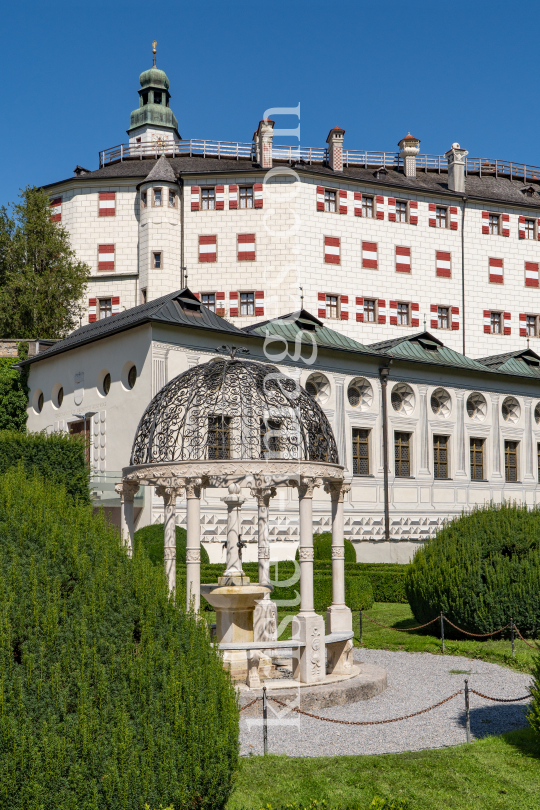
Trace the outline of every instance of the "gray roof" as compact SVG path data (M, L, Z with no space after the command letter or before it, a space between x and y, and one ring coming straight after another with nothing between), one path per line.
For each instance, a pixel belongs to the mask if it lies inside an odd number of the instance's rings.
M167 182L176 183L176 175L169 161L165 156L161 156L155 164L147 176L144 182L164 181Z
M540 378L540 356L530 348L523 349L479 359L478 362L485 366L491 370L495 370L501 373Z
M63 340L57 342L50 348L18 364L21 367L101 339L116 333L148 323L154 322L214 331L245 338L246 334L202 305L193 293L188 288L184 289L129 309L104 319L83 326L69 335Z
M418 170L416 178L408 178L399 170L388 168L384 178L376 179L374 167L348 166L341 172L335 172L326 165L319 163L308 164L299 161L294 164L295 171L301 174L317 176L326 175L336 183L340 181L356 181L369 184L376 188L401 188L409 193L424 193L456 199L464 196L448 190L448 173ZM522 180L511 180L506 177L484 176L469 174L465 180L465 194L472 199L515 204L528 209L540 209L540 181L527 181L527 187L532 186L538 196L531 198L523 193L524 184ZM242 172L257 174L266 173L259 165L246 158L234 159L220 159L214 157L186 156L166 159L174 174L228 174ZM109 164L84 176L84 180L126 178L141 179L148 175L148 164L154 162L154 158L130 159ZM60 182L75 181L80 184L82 177ZM277 161L274 165L287 165L287 163ZM43 188L54 186L59 183L51 183Z
M374 351L386 353L397 359L440 365L485 372L486 370L479 361L470 358L445 346L440 340L429 333L425 331L411 335L400 337L368 345L368 348Z

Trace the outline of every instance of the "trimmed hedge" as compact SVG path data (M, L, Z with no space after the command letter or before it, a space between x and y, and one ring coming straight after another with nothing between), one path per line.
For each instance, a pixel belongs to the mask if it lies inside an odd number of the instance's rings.
M416 621L424 623L442 611L453 623L470 632L487 633L507 625L511 616L522 633L534 637L540 633L540 508L529 509L525 506L505 503L479 507L447 524L417 552L407 571L405 583L407 596Z
M20 468L0 477L0 657L2 673L2 707L0 718L0 810L140 810L147 805L211 810L224 808L231 790L238 754L238 708L234 689L218 654L210 645L206 623L177 609L169 599L163 572L152 566L141 545L129 560L115 529L107 525L101 514L94 518L91 507L75 503L55 482L29 478Z
M535 659L533 669L533 679L531 687L532 701L528 708L527 717L529 723L534 732L537 742L540 747L540 651Z
M332 535L331 532L326 532L322 533L313 533L314 561L331 560ZM350 540L344 538L345 558L345 563L356 563L356 553L353 545ZM297 549L295 559L299 561L299 549Z
M143 545L148 556L153 564L163 566L164 560L164 523L158 523L143 527L134 533L134 548ZM186 555L187 533L183 527L176 526L176 544L177 564L186 564ZM201 545L201 567L205 565L209 565L209 558L205 548ZM219 567L224 571L224 566Z
M22 464L29 478L35 473L46 479L55 481L64 488L71 498L86 504L90 504L90 494L89 487L90 469L86 462L84 441L78 436L71 436L65 433L23 433L13 430L0 431L0 474L5 473L9 468Z

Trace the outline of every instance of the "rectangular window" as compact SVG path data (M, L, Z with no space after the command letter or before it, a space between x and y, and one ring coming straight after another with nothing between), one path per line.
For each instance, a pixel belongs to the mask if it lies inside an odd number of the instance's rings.
M496 214L489 214L488 221L488 226L489 234L495 235L499 235L500 231L500 215Z
M115 271L115 244L109 244L107 245L98 245L98 271Z
M176 194L174 190L170 189L169 190L169 207L174 208L176 207Z
M362 217L373 218L374 216L374 198L367 196L362 196Z
M238 261L255 261L256 256L255 251L255 234L237 234L237 257Z
M249 209L253 208L253 189L252 185L247 187L240 187L240 209Z
M147 206L147 193L148 192L145 191L141 192L141 206L142 208L146 208Z
M402 302L397 302L397 325L409 326L410 322L410 304Z
M370 475L369 452L369 438L370 430L358 428L352 428L352 448L353 470L353 475Z
M281 444L281 431L282 425L280 420L270 419L260 419L260 450L261 458L279 458L282 447Z
M215 293L202 293L201 296L201 301L203 305L213 312L215 312L216 306L216 298Z
M367 242L363 241L362 244L362 267L368 269L378 269L378 260L377 243Z
M157 207L161 207L162 205L162 189L158 188L154 189L154 206Z
M508 482L518 482L518 441L505 441L505 446L504 450L505 454L505 480Z
M325 212L336 212L336 192L331 190L325 189L324 196L324 208Z
M503 284L503 265L504 263L502 258L498 258L490 257L488 261L489 265L489 282Z
M255 314L255 292L240 292L240 315L247 316Z
M476 438L470 438L470 454L471 476L471 480L479 481L484 480L484 439Z
M395 262L396 272L404 272L411 273L411 251L410 247L396 246L395 249Z
M411 466L410 459L410 443L411 433L395 432L395 477L410 477Z
M161 269L162 267L162 253L160 252L153 252L153 268L156 269Z
M438 206L436 208L436 227L441 228L448 228L447 220L448 210L446 207Z
M199 262L217 262L217 235L199 235Z
M201 192L201 196L202 210L215 210L215 188L202 188Z
M115 192L103 192L99 194L99 216L115 216L115 199L116 195Z
M364 299L363 310L363 316L364 322L376 323L376 299Z
M140 291L140 299L141 299L140 303L142 304L146 304L147 300L147 289L143 287Z
M396 201L396 222L404 223L408 222L408 206L407 202L401 201Z
M437 311L437 321L439 329L450 329L450 308L443 306L438 306Z
M231 422L231 417L220 415L208 417L208 429L207 438L208 458L216 460L230 458L230 444Z
M536 222L535 219L525 219L524 228L525 234L525 238L528 239L535 240L535 226Z
M434 461L434 479L446 479L449 477L448 456L448 436L434 435L433 439Z
M526 337L536 337L538 334L538 320L537 316L533 315L526 315Z
M330 295L326 294L326 318L335 319L339 319L339 296L335 295Z
M491 334L502 334L503 330L502 329L502 312L493 312L493 310L490 314L490 320Z
M112 298L100 298L99 301L99 320L112 316Z

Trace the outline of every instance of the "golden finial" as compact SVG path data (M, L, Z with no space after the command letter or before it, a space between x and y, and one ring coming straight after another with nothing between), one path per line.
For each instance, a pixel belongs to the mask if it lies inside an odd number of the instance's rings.
M152 44L153 60L153 67L157 66L156 65L156 58L157 42L155 39Z

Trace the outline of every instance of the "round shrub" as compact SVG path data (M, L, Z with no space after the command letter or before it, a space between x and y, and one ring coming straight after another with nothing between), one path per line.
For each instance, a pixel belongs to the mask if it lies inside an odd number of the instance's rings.
M421 623L427 622L441 611L455 624L469 632L487 633L507 625L511 616L522 633L534 637L540 632L540 508L506 504L482 506L448 523L418 551L405 576L405 587L408 600L416 620ZM452 635L452 628L447 624L444 631Z
M0 477L0 653L2 676L2 710L0 714L0 810L140 810L147 805L202 810L226 807L238 755L238 710L234 689L218 654L210 645L206 623L178 609L168 597L163 569L152 566L142 548L130 560L119 542L118 532L107 525L102 516L92 517L92 507L74 503L61 487L37 478L28 481L21 467Z
M145 526L134 533L134 547L137 548L141 543L153 564L163 566L164 560L164 523L160 523ZM187 534L184 528L176 526L176 543L177 563L182 564L186 564L186 552ZM209 564L209 557L207 552L201 543L201 564Z
M314 558L315 561L328 561L332 559L331 553L332 541L332 536L331 532L325 532L323 533L317 533L313 534ZM345 562L351 562L356 563L356 553L352 542L344 538L345 556ZM296 560L299 560L299 549L296 550Z

